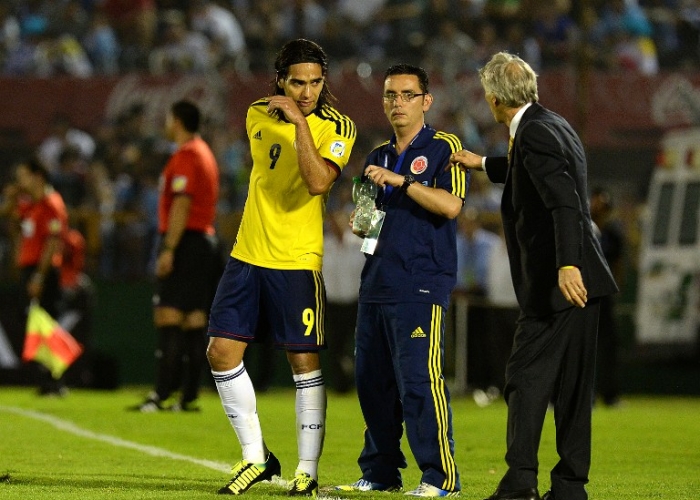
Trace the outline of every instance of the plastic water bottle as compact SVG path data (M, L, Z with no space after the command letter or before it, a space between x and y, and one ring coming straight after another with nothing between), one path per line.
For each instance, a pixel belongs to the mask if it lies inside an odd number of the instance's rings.
M369 230L371 226L372 215L375 209L375 200L378 193L378 186L370 180L363 182L359 176L353 178L352 198L356 206L355 215L353 223L353 230L355 233L365 235Z

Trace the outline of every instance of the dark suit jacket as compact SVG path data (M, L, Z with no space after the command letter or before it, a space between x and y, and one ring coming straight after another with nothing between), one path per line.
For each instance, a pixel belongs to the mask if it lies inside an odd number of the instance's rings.
M571 307L558 287L558 268L571 264L580 268L589 299L616 293L617 287L593 231L588 202L586 157L581 141L570 125L562 117L535 102L525 112L516 131L509 165L507 157L486 157L485 169L491 181L505 184L501 208L513 282L520 307L526 315L541 317Z

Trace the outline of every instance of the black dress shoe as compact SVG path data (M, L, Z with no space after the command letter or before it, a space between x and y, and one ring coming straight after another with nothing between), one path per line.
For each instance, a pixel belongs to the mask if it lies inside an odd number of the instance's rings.
M542 496L542 500L556 500L553 493L549 490Z
M537 488L528 488L526 489L509 491L498 489L489 497L484 500L542 500L539 495Z

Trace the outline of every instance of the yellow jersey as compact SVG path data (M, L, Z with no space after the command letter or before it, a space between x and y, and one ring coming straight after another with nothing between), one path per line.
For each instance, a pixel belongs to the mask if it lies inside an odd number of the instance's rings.
M305 270L321 271L323 251L323 223L327 195L314 196L310 195L299 171L297 154L295 146L296 126L267 114L267 100L262 99L255 102L249 107L246 119L246 127L253 162L247 198L240 227L231 254L234 258L257 266L274 269ZM356 128L353 121L330 106L326 105L319 108L306 117L314 142L321 156L341 171L347 165L356 137Z

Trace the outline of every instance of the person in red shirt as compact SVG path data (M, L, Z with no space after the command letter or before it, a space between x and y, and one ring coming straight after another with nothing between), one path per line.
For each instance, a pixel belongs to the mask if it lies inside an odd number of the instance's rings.
M144 412L152 412L165 409L163 404L171 395L180 379L182 359L187 360L186 369L181 372L182 389L179 401L167 407L172 410L198 410L194 402L198 395L200 376L206 361L206 354L208 314L222 267L214 227L218 197L219 173L217 162L210 148L199 135L200 110L194 103L182 100L172 105L166 119L166 135L179 146L161 173L158 216L161 242L156 262L157 289L154 298L154 321L158 332L157 371L155 388L142 403L132 409Z
M102 369L96 370L97 366L92 345L92 326L96 292L91 279L85 271L85 266L87 246L85 238L79 230L74 228L68 228L63 239L62 263L60 270L61 302L61 313L57 320L83 347L83 353L71 366L71 370L66 373L66 380L69 385L83 386L88 385L105 388L112 387L110 381L104 378L97 379L96 374L105 373Z
M62 260L63 238L67 230L68 214L61 195L49 185L49 175L47 169L36 159L19 162L15 170L15 183L5 187L5 205L0 212L12 215L19 227L17 257L17 263L20 269L20 288L23 292L21 308L21 321L26 322L26 314L30 300L38 300L39 304L54 318L58 315L61 297L60 278L60 268ZM64 395L66 391L63 379L54 380L46 368L36 363L39 374L39 392L43 395Z
M86 241L84 237L77 229L69 228L66 232L63 239L63 247L62 264L60 270L60 283L61 289L66 290L74 289L80 286L81 274L82 276L85 264Z

